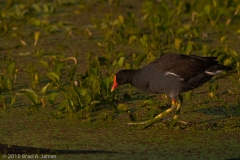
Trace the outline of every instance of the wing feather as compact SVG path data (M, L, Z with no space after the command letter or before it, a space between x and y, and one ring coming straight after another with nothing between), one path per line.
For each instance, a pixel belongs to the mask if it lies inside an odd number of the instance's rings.
M143 68L147 69L149 68L165 72L171 72L182 77L185 81L195 76L195 75L200 73L203 72L210 67L215 65L218 64L216 60L216 57L205 57L191 56L179 54L170 54L161 57L150 63Z

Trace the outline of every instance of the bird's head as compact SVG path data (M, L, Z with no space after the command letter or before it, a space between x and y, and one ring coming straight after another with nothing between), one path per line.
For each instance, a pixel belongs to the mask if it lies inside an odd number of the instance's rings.
M114 77L114 82L111 89L111 92L115 90L119 85L123 85L124 84L129 83L129 77L130 79L129 70L122 70L118 72L117 72Z

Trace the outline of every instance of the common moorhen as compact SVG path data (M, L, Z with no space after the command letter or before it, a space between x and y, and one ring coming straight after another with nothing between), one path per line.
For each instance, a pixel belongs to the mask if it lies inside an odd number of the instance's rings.
M140 124L153 123L167 114L171 112L176 109L176 114L173 119L177 119L180 112L180 107L183 100L181 93L191 90L200 86L209 80L213 76L226 70L230 70L231 68L220 64L216 61L217 57L203 57L190 55L176 54L169 54L161 57L157 59L140 69L134 70L122 70L116 73L114 77L114 83L112 87L111 91L115 90L118 86L129 83L133 86L141 90L146 92L159 94L159 93L166 94L170 96L172 100L172 106L161 114L157 115L154 119L146 121L139 123L128 123L131 124ZM178 96L180 103L175 100Z

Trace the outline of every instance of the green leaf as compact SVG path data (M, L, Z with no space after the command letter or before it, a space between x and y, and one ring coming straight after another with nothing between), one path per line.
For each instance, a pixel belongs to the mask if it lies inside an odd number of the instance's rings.
M103 79L102 82L102 87L106 90L104 91L108 91L109 88L111 83L111 79L108 77L107 77Z
M97 57L96 57L90 61L90 68L99 68L100 67L100 63Z
M120 16L119 14L118 19L121 24L124 24L124 17L121 15Z
M227 55L226 54L222 54L218 56L217 61L219 62L223 62Z
M118 66L122 66L124 62L125 58L126 57L120 57L118 61Z
M25 94L31 102L35 105L39 104L39 100L38 95L35 93L36 92L30 89L22 89L21 92Z
M34 46L36 46L40 35L40 32L36 32L34 33L34 37L35 43L34 41Z
M4 88L8 90L12 90L13 87L12 82L9 78L5 77L3 81Z
M179 35L184 35L182 34L186 33L187 29L183 27L179 28L178 27L176 34Z
M140 40L139 40L142 45L147 48L148 47L147 40L144 38L140 38Z
M44 95L45 95L46 92L48 87L50 84L49 82L48 84L43 87L40 93Z
M139 54L133 61L133 64L137 67L141 66L140 65L147 55L148 54L143 53Z
M73 86L74 91L77 93L78 97L81 97L80 88L76 86Z
M55 101L57 95L58 97L59 94L55 92L53 93L51 93L48 97L48 102L53 105Z
M193 91L190 91L186 92L185 96L186 100L190 100L189 101L192 99Z
M58 61L54 67L54 72L57 74L59 74L64 64L65 63L59 62Z
M37 73L35 73L33 79L33 83L35 84L39 84L39 78Z
M211 6L210 5L206 5L204 8L204 11L209 15L211 11Z
M146 14L147 13L151 13L155 5L154 1L143 1L142 6L142 12Z
M67 98L67 101L71 109L71 111L74 105L73 101L69 98Z
M235 61L240 61L240 58L238 54L235 50L230 49L227 53L229 55L230 55L231 58Z
M84 111L87 111L85 112L90 113L93 107L89 106L91 105L87 105L84 107Z
M9 107L10 105L10 109L14 103L16 99L16 97L12 97L14 98L11 98L11 101Z
M84 97L86 104L87 102L87 104L91 102L92 99L90 95L88 94Z
M107 114L105 113L101 113L98 115L98 119L105 121L107 118Z
M95 77L97 76L91 75L87 78L89 78L88 81L88 83L89 81L88 86L85 87L90 87L90 88L94 94L97 93L95 94L99 93L99 92L101 88L100 87L101 83L99 79L100 78Z
M208 45L204 45L202 51L202 52L204 56L208 56L208 55L210 52L210 46Z
M127 105L122 103L120 103L117 107L118 111L121 112L126 112L127 110Z
M6 73L11 75L11 79L12 79L15 66L15 62L10 62L7 67L6 69Z
M122 52L120 52L119 54L118 52L116 59L119 60L119 58L124 57L126 57L126 54Z
M195 43L192 42L188 43L188 44L185 49L184 51L186 55L190 55L194 49L194 44Z
M86 96L88 94L87 89L80 89L79 92L81 96ZM75 88L76 88L76 87L75 86Z
M54 72L49 72L46 74L53 83L58 83L59 81L59 75Z
M90 60L92 56L92 54L93 53L89 52L87 54L88 63L90 64Z
M58 110L61 111L65 111L66 109L69 105L67 100L63 100L63 102L62 100L58 106Z
M131 36L130 36L128 44L129 43L130 44L137 41L138 39L138 37L134 35L133 35Z
M237 62L236 65L236 70L239 71L240 71L240 62Z
M49 69L49 66L47 62L43 60L39 60L38 64L39 62L39 66L40 65L47 69Z
M90 105L94 105L94 106L100 103L101 103L101 101L97 101L95 100L91 102Z
M175 42L174 40L175 46L178 52L180 52L180 49L182 45L182 40L178 38L175 38Z
M94 67L96 68L90 68L90 73L96 76L98 76L98 67Z
M231 59L225 59L223 64L226 66L229 66L233 64L231 63L233 63Z
M224 37L221 37L220 41L223 45L226 41L227 39L227 36L223 36Z
M151 99L147 100L146 99L143 103L143 106L150 105L154 105L154 101Z

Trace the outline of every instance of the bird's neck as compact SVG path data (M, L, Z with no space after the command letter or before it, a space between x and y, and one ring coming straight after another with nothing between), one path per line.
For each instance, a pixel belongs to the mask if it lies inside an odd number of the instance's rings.
M132 84L133 86L133 84L137 79L138 81L138 78L141 73L141 69L137 69L133 70L134 69L131 69L127 70L128 77L127 75L128 79L128 83Z

